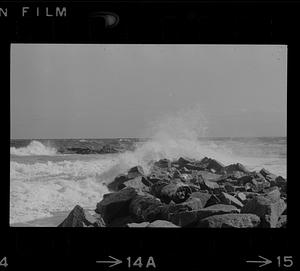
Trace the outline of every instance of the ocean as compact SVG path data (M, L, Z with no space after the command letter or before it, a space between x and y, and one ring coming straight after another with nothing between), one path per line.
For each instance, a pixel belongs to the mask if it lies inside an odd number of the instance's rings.
M199 159L206 156L217 160L226 165L238 162L244 164L249 170L258 170L264 168L277 175L286 176L286 137L262 137L258 138L199 138L193 141L184 139L170 139L152 140L132 138L102 139L53 139L11 140L10 147L10 226L24 225L37 226L51 226L51 216L62 219L74 206L78 204L87 209L95 209L96 203L100 201L105 193L109 193L106 184L112 181L119 174L136 165L142 165L146 172L149 168L153 160L164 158L176 159L182 156Z

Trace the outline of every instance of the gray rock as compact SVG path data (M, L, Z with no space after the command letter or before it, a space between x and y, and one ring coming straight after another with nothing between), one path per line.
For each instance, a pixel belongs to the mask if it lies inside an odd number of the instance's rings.
M128 223L127 225L128 227L139 228L143 228L147 227L150 223L151 222L142 222L140 223Z
M144 176L145 174L143 168L140 166L136 166L132 168L128 171L127 177L128 179L132 179L140 176Z
M241 192L239 192L239 194L238 192L236 196L237 198L237 199L241 201L243 203L245 203L247 201L247 197L245 193Z
M275 180L274 185L278 186L281 190L281 193L286 193L287 189L287 183L286 179L282 178L284 177L278 176Z
M171 168L171 161L168 159L160 159L160 160L154 163L155 168L156 167L163 168L167 168L167 169Z
M251 172L245 168L246 167L239 163L235 164L232 164L228 166L225 167L225 170L227 174L232 174L236 172L249 173Z
M211 194L202 192L193 192L190 196L188 200L181 204L189 206L192 210L196 210L204 208L211 197Z
M151 227L160 228L178 228L178 226L173 224L173 223L170 222L165 220L157 220L155 221L154 221L147 226L148 227L153 228Z
M225 166L221 163L214 159L208 158L206 157L201 160L201 165L205 168L209 170L213 170L215 173L219 173L221 174L225 172Z
M137 177L124 182L123 185L126 187L130 187L140 191L147 192L151 191L150 190L150 188L144 184L148 182L147 181L143 176L139 176Z
M124 188L125 187L124 182L126 182L128 180L127 175L121 174L117 176L112 182L107 185L108 189L111 191L118 191Z
M224 193L224 192L219 195L218 196L221 201L222 204L227 204L236 206L237 208L241 208L245 205L243 203L238 200L238 199L231 195L227 193Z
M152 210L157 209L157 213L159 213L161 209L158 208L162 205L160 201L160 200L152 196L152 195L145 194L143 195L138 195L132 199L132 200L129 206L129 212L139 221L145 221L147 220L149 215L149 211Z
M213 205L209 207L194 211L189 211L172 214L169 216L169 220L175 224L184 227L194 224L198 221L204 218L214 215L220 214L235 213L239 213L239 210L234 206L229 205L217 204L218 205Z
M276 225L276 228L286 228L287 222L287 215L281 215L279 218L279 219Z
M87 210L85 210L80 206L78 205L77 204L62 223L57 226L60 227L90 227L88 226L97 227L105 227L105 223L99 215L98 219L90 214Z
M278 197L276 190L275 190L269 194L257 196L247 202L244 206L241 211L243 213L250 213L258 215L261 219L262 224L260 225L263 227L271 228L275 228L277 224L279 218L286 208L286 205L284 201Z
M134 188L128 187L114 193L106 194L103 198L103 200L98 203L97 204L96 209L95 211L100 214L101 214L106 224L108 224L114 220L115 218L127 216L129 215L129 206L132 199L137 196L137 192Z
M220 214L222 215L218 215L210 216L199 221L198 226L198 227L205 228L253 228L257 227L260 223L260 219L257 215L253 214Z

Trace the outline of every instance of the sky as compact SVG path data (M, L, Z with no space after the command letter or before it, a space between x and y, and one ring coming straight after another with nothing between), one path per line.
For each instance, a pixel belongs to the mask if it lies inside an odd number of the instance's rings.
M217 137L239 137L286 136L287 100L287 47L283 45L144 45L51 44L11 44L11 139L96 138L133 137L145 136L149 123L195 106L200 109L207 122L206 136Z

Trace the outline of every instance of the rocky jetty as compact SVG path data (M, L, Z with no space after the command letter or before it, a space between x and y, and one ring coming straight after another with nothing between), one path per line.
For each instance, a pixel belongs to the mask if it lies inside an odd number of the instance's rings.
M141 166L135 166L122 175L116 176L114 180L107 185L111 193L104 195L103 199L97 204L94 214L90 214L79 206L75 207L68 216L59 226L64 227L186 227L213 228L277 228L286 227L287 221L286 209L287 205L287 181L281 176L276 176L265 169L251 172L239 163L226 166L216 160L206 157L200 161L181 157L177 160L162 159L154 163L147 175Z

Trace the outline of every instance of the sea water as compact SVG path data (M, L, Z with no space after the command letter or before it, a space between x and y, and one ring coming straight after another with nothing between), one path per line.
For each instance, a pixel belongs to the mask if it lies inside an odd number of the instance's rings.
M286 176L286 137L234 138L199 138L195 141L185 137L175 139L161 137L161 140L144 140L123 138L113 139L74 139L52 140L11 140L10 157L10 224L23 223L53 216L53 213L66 212L70 211L74 206L78 204L87 209L95 209L96 205L108 191L106 184L112 181L117 175L126 171L131 167L140 164L147 171L153 160L164 158L176 159L182 156L199 159L207 156L215 159L226 165L238 162L244 164L249 170L258 170L264 168L277 175ZM122 145L124 150L120 153L108 154L64 154L59 152L60 147L69 146L96 148L100 145L105 143Z

